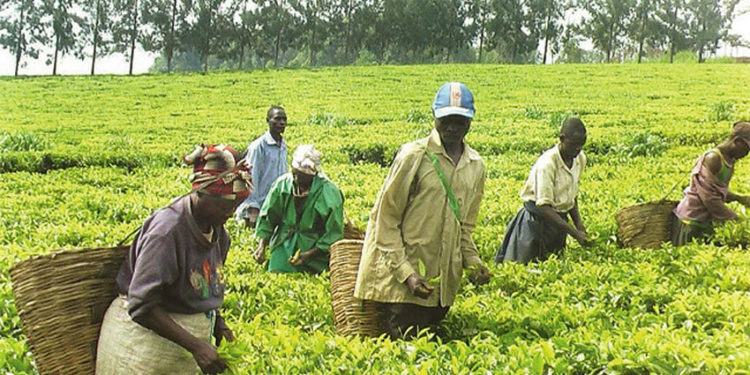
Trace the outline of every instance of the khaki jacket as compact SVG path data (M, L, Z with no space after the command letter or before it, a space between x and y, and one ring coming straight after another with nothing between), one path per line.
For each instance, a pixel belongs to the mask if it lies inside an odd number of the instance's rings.
M475 225L483 192L485 175L483 162L478 153L467 145L455 168L443 147L438 133L434 129L429 137L402 145L379 193L369 219L355 290L355 296L362 299L394 303L410 303L426 306L451 306L461 282L462 269L482 263L471 235ZM419 258L426 265L426 279L440 276L439 285L427 300L413 296L404 282L413 273L417 272ZM436 155L458 201L463 225L460 225L449 205L449 201L432 164L426 155L425 148Z

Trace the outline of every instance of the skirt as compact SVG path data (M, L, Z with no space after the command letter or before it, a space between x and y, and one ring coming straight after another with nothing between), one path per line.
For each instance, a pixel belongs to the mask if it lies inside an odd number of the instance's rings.
M539 208L531 201L525 203L508 226L504 239L495 256L495 261L499 263L505 261L513 261L521 263L526 263L533 260L544 260L551 254L565 248L567 233L559 229L553 224L544 219ZM567 222L567 213L558 213Z
M710 223L687 223L675 215L674 214L673 220L671 240L672 244L676 247L685 245L695 239L701 239L713 234L713 229Z
M96 370L96 375L130 375L134 374L147 375L172 375L202 374L192 354L177 344L134 322L128 313L126 296L121 295L110 304L103 321L97 349ZM170 317L179 325L195 336L209 343L212 336L213 326L213 319L208 317L206 313L190 314L169 313Z

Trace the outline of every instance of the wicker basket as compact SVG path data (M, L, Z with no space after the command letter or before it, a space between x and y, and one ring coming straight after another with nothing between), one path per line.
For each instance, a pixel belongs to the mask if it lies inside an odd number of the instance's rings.
M653 248L659 248L663 242L670 241L674 216L673 211L678 202L666 200L638 204L624 208L618 211L615 216L618 227L618 236L623 245L630 247Z
M373 337L378 337L385 332L380 314L372 301L361 300L354 297L354 290L363 244L362 240L342 240L332 245L330 251L330 277L334 327L337 334L342 335L361 335Z
M128 246L111 248L99 248L57 252L41 256L35 256L13 266L10 271L15 301L22 328L35 359L36 367L42 375L76 374L81 375L94 374L96 346L103 315L116 294L115 277L127 253Z

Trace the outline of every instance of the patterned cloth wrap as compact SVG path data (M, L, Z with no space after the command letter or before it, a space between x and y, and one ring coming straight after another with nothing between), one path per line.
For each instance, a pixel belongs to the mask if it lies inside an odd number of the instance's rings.
M226 199L237 201L242 201L248 197L253 188L250 169L245 160L238 160L239 155L232 147L222 144L205 145L201 144L191 153L183 156L183 164L193 166L193 173L190 177L193 189L206 193L220 196Z
M299 145L296 149L293 155L292 164L292 168L301 172L311 175L317 175L320 171L320 167L322 156L320 152L315 149L313 145Z

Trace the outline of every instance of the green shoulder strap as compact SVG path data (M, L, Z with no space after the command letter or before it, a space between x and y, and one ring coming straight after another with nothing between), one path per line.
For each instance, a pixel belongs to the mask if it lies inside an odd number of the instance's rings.
M426 154L430 160L437 174L442 186L446 193L448 197L450 207L459 223L462 224L459 205L457 200L456 200L454 192L441 166L440 165L436 155L427 149Z

